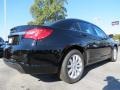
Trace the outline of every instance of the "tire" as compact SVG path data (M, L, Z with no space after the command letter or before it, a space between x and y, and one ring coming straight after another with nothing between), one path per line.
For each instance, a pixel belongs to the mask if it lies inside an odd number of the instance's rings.
M0 57L1 58L4 56L1 54Z
M112 51L112 55L111 60L112 62L116 62L117 61L118 51L116 47L114 47Z
M62 64L60 72L60 79L66 82L71 84L76 82L80 80L83 74L84 68L84 60L82 55L81 52L75 49L74 49L69 52L68 53L65 57Z

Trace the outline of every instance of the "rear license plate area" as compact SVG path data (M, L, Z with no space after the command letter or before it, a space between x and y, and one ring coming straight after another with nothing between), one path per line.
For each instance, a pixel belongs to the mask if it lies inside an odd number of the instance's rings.
M8 42L10 43L8 44L15 45L19 44L19 36L12 36L14 37L9 37Z

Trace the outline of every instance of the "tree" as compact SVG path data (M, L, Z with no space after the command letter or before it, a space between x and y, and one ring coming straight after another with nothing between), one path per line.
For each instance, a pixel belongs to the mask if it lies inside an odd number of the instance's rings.
M57 20L64 19L66 16L67 11L65 7L64 6L66 2L67 4L67 1L65 0L35 0L34 4L31 6L31 12L33 19L34 20L30 22L27 24L34 25L41 25L47 22L56 21Z
M115 34L113 38L116 40L119 40L120 42L120 34Z

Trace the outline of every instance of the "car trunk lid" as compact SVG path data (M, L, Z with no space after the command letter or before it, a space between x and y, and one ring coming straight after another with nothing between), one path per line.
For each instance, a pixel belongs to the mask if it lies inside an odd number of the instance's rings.
M45 31L48 31L48 29L51 29L50 27L47 26L39 26L39 25L23 25L23 26L18 26L13 28L10 30L10 35L8 37L9 38L9 44L12 44L12 45L18 45L21 40L21 39L26 38L28 37L29 39L31 39L30 35L34 35L35 36L34 34L36 34L37 32L33 32L35 29L41 29L42 28L42 31L44 31L42 34L41 31L37 33L40 33L40 35L42 35L43 38L43 35L45 36L46 34L50 34ZM26 35L27 37L24 37L24 35L26 34L26 32L28 32L27 34L29 35ZM33 30L32 32L28 32L28 31ZM34 40L34 38L32 38ZM30 34L33 33L33 34ZM53 29L52 29L53 30ZM37 30L36 30L37 31ZM30 37L30 38L29 37ZM36 38L36 37L35 37Z

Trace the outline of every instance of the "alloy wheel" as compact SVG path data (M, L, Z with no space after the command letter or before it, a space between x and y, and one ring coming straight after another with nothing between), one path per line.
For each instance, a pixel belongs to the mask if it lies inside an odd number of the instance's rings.
M74 79L78 77L79 77L80 73L81 74L83 67L83 65L82 60L80 56L76 54L75 54L71 56L68 61L67 68L68 72L68 76L72 79Z

